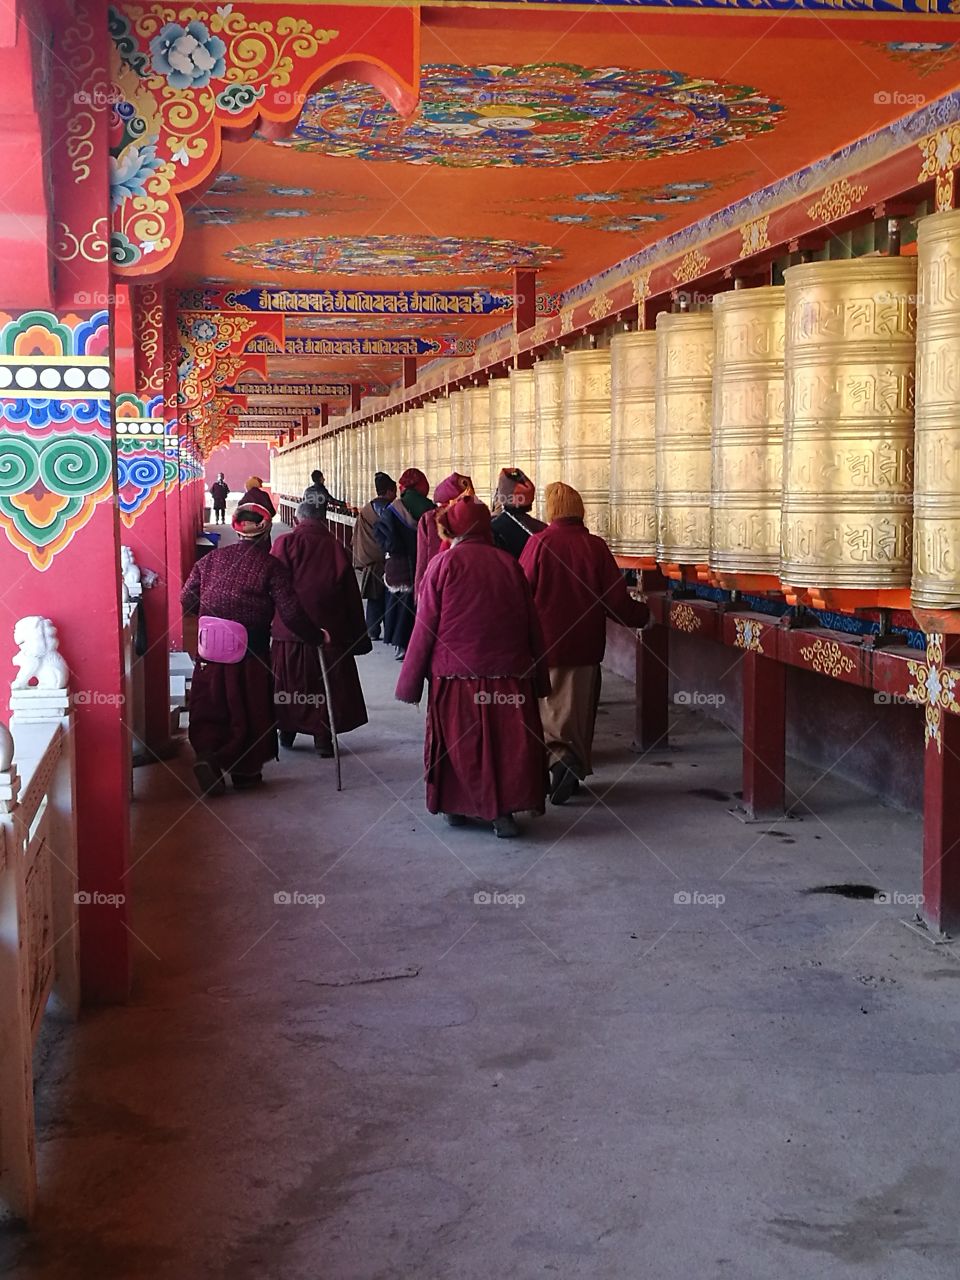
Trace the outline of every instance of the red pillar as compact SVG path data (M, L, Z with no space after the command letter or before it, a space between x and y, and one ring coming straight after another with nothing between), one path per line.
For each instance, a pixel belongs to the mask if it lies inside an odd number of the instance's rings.
M935 726L928 724L924 760L924 817L923 838L922 915L933 930L954 935L960 934L960 799L960 716L941 711ZM943 664L955 668L960 664L960 636L948 636L943 640Z
M666 748L669 744L669 627L658 625L639 632L636 639L636 709L634 750L640 752Z
M783 817L785 809L785 668L783 664L753 651L746 651L742 661L743 733L743 807L749 820L769 820Z
M178 385L176 357L177 344L176 323L176 303L173 294L167 294L164 301L162 341L163 409L165 424L165 445L170 474L166 482L164 500L167 535L166 540L166 585L169 641L171 648L182 650L184 646L183 619L180 596L184 580L183 531L188 519L181 481L180 434L177 400Z
M403 386L406 389L415 386L417 379L417 358L414 356L403 356L402 374Z
M362 387L358 384L351 384L351 392L350 409L352 413L360 410L362 399Z
M514 306L515 330L518 334L533 327L536 321L537 272L533 270L514 270Z

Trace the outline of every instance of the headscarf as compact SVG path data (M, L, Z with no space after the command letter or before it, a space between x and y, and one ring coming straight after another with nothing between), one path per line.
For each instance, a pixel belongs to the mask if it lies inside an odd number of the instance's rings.
M272 524L272 518L268 510L259 504L250 502L237 506L232 521L232 526L241 540L253 540L269 532ZM243 519L244 515L252 516L255 520Z
M504 468L500 473L497 486L497 500L502 508L512 507L527 510L533 505L536 491L533 481L519 468Z
M423 472L416 468L407 468L400 477L399 484L400 502L413 518L417 522L425 511L433 509L434 505L427 496L429 492L429 482Z
M246 482L246 490L256 489L262 489L263 485L263 479L258 476L250 476Z
M577 490L562 482L554 482L547 486L545 496L547 521L551 522L555 520L569 518L584 518L584 506L581 496Z
M441 536L450 540L468 537L473 539L492 543L491 516L490 509L471 494L464 494L439 510L436 519Z
M440 506L452 501L464 493L473 493L473 486L471 477L454 472L438 484L434 492L434 499L437 505Z

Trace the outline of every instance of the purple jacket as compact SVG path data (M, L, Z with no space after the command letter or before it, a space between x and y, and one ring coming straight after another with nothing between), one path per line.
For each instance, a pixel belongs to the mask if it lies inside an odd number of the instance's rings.
M431 560L421 584L416 620L396 690L398 700L419 703L426 676L508 677L533 679L539 697L549 692L549 675L544 659L543 638L530 590L514 559L484 540L467 537Z
M544 531L529 537L520 559L520 565L531 587L546 641L549 667L598 666L604 655L606 640L606 620L609 616L632 628L642 627L649 618L648 606L630 597L623 577L605 541L589 532L580 519L564 518L553 521Z

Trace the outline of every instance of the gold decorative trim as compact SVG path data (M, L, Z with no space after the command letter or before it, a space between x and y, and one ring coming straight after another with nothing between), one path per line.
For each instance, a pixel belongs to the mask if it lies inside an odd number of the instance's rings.
M670 613L670 624L677 629L689 633L699 630L702 626L702 618L686 603L676 603L671 606Z
M812 221L827 222L847 215L855 204L866 195L868 188L866 183L851 184L847 179L843 178L827 186L812 205L808 207L807 212Z
M918 145L924 162L918 175L918 183L934 177L936 181L936 207L938 212L949 211L953 206L954 169L960 168L960 124L953 124L922 140Z
M633 280L633 299L635 304L641 304L648 298L650 291L650 283L651 271L647 270L636 275ZM641 314L640 321L643 328L643 318Z
M799 651L802 658L809 663L815 672L834 677L852 673L855 668L855 662L845 654L838 643L834 641L827 641L817 638L812 645L803 647Z
M595 299L590 308L589 313L592 319L598 321L604 319L613 310L613 306L607 294L601 294Z
M673 274L673 278L677 284L687 283L701 275L706 271L710 264L709 257L698 248L688 252L682 260L679 267Z
M938 752L942 753L943 747L942 732L942 718L944 711L954 714L960 714L960 706L956 694L960 671L943 666L943 636L937 633L932 633L927 636L926 662L908 661L907 666L914 683L908 688L906 696L925 708L925 743L935 742Z
M761 639L762 635L762 624L751 619L735 618L736 637L735 641L736 647L761 654L764 652Z
M740 229L742 240L742 247L739 255L741 259L771 247L768 234L769 214L765 214L742 225Z

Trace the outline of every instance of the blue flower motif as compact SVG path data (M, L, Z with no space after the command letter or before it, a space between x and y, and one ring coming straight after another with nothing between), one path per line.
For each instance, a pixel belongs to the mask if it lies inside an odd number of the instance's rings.
M199 318L191 325L191 334L197 341L206 342L214 340L217 334L217 329L214 323L207 319Z
M157 157L155 143L140 145L129 145L119 157L110 156L110 185L111 207L115 208L133 196L145 194L145 183L152 173L161 167L163 161Z
M201 88L207 86L213 78L224 77L226 45L219 37L213 36L202 22L194 19L184 27L176 23L166 23L150 43L150 51L154 70L166 78L173 89Z

